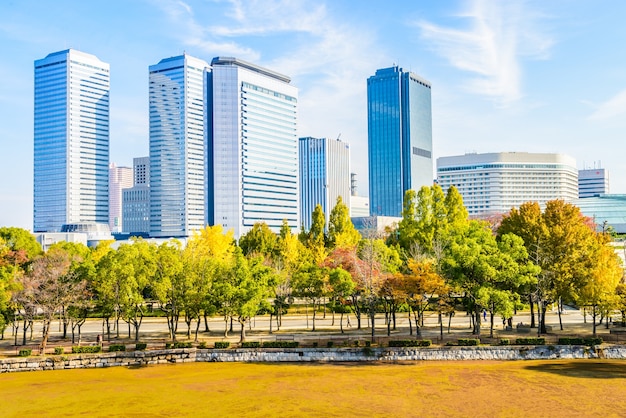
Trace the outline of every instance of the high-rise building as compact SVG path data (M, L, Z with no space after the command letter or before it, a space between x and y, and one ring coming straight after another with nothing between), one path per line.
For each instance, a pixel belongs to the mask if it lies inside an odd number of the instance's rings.
M123 231L122 194L123 189L129 188L133 186L133 169L129 167L117 167L115 163L111 163L109 167L109 227L111 232L118 233Z
M578 171L578 188L579 198L597 197L605 194L609 194L609 172L603 168L597 168L595 169L584 169Z
M150 190L149 186L150 174L150 157L138 157L133 159L133 172L134 182L133 187L124 189L122 193L123 197L123 232L133 235L149 235L150 231Z
M205 97L207 76L210 72L209 65L204 61L184 54L162 60L157 64L149 67L150 187L150 235L156 237L186 237L205 226Z
M210 109L207 133L207 221L210 225L221 224L225 230L233 229L236 239L247 231L257 222L264 222L273 230L278 232L284 218L295 231L299 225L299 203L297 112L297 88L290 84L290 78L275 72L235 58L216 57L212 60L207 102Z
M451 185L457 188L470 215L484 215L508 213L512 207L517 207L526 202L537 202L541 205L551 200L558 199L570 202L578 197L578 174L575 160L567 155L518 152L506 152L502 153L470 154L459 156L441 157L437 159L437 167L438 183L445 192Z
M72 49L50 54L34 63L35 71L34 94L34 159L33 232L60 231L62 225L72 223L108 223L109 109L109 64L102 62L95 56Z
M432 140L431 84L413 73L405 71L397 66L377 70L375 75L367 79L368 115L369 185L370 211L372 215L393 216L401 216L405 191L410 189L419 190L423 185L430 186L433 182Z
M312 214L317 204L320 204L326 217L326 226L328 227L330 213L336 204L338 197L342 197L343 203L350 209L351 187L350 169L350 149L348 144L339 140L330 140L326 138L319 138L305 137L299 139L300 181L300 211L301 223L307 231L311 228Z

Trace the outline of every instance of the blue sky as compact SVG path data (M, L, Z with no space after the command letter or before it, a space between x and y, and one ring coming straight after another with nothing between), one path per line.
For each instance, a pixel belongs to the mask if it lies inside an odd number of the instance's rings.
M360 193L367 195L367 144L366 79L377 69L397 64L432 82L434 158L471 152L558 152L574 156L580 169L600 164L611 172L611 193L626 193L626 164L624 153L626 138L626 24L626 2L615 0L596 2L579 0L523 1L454 0L432 1L325 1L111 0L104 2L69 0L1 0L0 7L0 127L0 224L32 229L33 77L33 61L69 47L93 54L111 65L111 162L131 166L133 157L148 155L148 67L163 58L188 53L208 61L215 56L236 56L290 76L299 90L299 136L338 137L352 145L352 169L359 174Z

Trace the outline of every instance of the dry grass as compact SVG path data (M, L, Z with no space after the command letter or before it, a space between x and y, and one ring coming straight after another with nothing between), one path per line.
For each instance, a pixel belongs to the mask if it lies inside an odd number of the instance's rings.
M16 417L45 416L123 416L131 417L228 416L294 417L307 416L343 417L364 416L495 417L620 417L626 410L626 361L576 361L458 362L422 362L406 364L279 364L199 363L138 368L116 368L5 374L0 375L0 415Z

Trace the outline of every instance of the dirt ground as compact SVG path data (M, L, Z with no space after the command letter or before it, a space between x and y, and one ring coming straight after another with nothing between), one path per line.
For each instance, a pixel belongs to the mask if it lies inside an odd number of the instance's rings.
M53 416L123 416L127 417L204 416L300 417L305 416L347 417L356 416L388 417L392 416L471 417L622 417L626 408L626 361L580 361L452 362L418 362L407 364L286 364L198 363L134 368L84 369L30 373L0 374L1 415L7 417Z

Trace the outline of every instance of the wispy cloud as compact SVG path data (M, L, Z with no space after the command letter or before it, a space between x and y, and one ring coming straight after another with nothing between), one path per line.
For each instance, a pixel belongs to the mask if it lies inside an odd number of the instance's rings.
M522 58L543 59L548 57L553 41L538 25L540 16L527 8L525 2L496 2L488 0L471 0L468 4L467 10L457 16L469 22L469 27L461 29L442 26L425 21L417 22L422 38L431 43L435 51L449 61L451 65L459 69L474 74L465 83L465 87L471 92L492 98L503 104L518 100L522 95Z
M604 120L619 116L626 114L626 89L620 92L605 102L598 105L596 109L588 118L590 120Z

